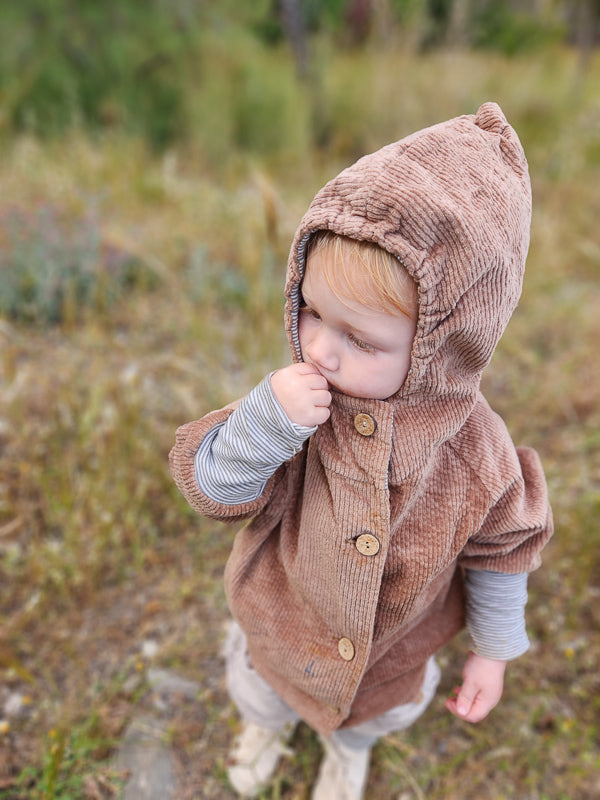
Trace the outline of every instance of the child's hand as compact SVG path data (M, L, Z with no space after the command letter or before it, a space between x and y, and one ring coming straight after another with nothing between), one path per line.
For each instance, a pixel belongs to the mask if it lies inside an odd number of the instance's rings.
M463 685L454 689L455 696L447 699L444 704L448 710L459 718L472 723L481 721L498 703L502 695L504 674L507 662L488 658L470 652L463 669Z
M328 383L315 367L305 362L293 364L277 371L271 377L271 387L276 398L291 422L308 427L321 424L329 418L330 414L329 407L332 398L328 388Z

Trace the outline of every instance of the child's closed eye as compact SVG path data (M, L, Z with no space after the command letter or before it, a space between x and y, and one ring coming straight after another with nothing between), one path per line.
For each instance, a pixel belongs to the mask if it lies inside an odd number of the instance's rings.
M349 332L348 337L354 347L364 352L372 353L375 352L375 348L371 345L363 340L357 337L353 334Z
M313 319L317 320L321 319L320 315L313 309L308 306L305 301L302 301L299 308L299 313L306 313L310 315Z

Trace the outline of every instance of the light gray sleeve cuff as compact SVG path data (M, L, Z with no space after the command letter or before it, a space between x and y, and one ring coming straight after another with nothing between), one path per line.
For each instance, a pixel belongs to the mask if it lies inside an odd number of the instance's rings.
M226 422L216 426L203 440L195 456L196 479L200 488L210 499L225 504L232 505L251 501L260 496L268 480L280 465L300 451L305 441L318 428L301 426L291 422L275 398L270 385L271 373L245 397Z
M527 600L527 573L513 575L483 570L466 569L466 591L467 625L473 644L473 650L478 654L492 659L507 660L515 659L529 649L529 643L525 626L525 607Z

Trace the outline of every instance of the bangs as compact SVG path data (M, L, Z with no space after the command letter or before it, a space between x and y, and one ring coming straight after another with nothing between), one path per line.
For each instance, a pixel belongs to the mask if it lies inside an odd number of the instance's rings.
M342 302L350 300L392 314L400 312L412 319L417 319L417 287L400 260L374 243L355 240L334 234L329 231L318 231L310 241L308 255L325 251L330 257L323 260L323 274L330 289Z

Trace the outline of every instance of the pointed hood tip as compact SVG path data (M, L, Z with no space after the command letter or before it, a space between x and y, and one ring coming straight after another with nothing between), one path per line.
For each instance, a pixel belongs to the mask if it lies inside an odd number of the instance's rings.
M502 134L508 125L507 119L499 105L493 101L488 101L480 105L475 115L475 124L483 130L499 134Z

